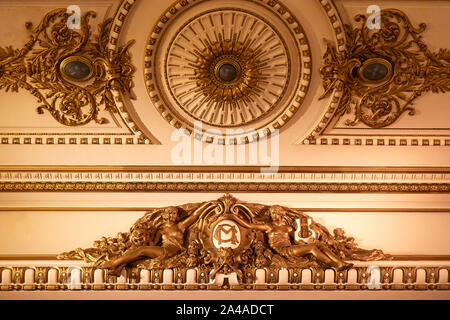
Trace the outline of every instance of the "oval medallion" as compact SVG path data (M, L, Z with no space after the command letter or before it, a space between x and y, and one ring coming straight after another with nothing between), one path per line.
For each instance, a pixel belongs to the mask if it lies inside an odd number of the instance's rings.
M217 224L213 230L212 239L213 239L213 243L216 248L230 248L234 249L238 247L241 241L241 235L240 230L238 226L234 221L230 220L223 220Z
M86 81L92 77L93 71L92 65L89 59L81 56L69 56L62 61L60 65L60 70L62 75L69 80L74 81Z
M376 83L385 81L385 80L389 79L392 74L392 67L389 61L381 58L371 58L364 62L364 63L359 70L359 74L361 78L365 81L372 82Z

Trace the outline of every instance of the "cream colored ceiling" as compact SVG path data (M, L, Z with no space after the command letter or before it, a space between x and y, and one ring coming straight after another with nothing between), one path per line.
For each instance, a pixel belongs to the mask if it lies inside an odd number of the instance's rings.
M304 140L320 122L332 102L332 96L319 100L323 92L319 70L326 47L324 39L336 42L335 28L339 26L339 21L334 21L334 29L329 19L333 14L341 18L344 23L354 24L353 17L359 13L364 13L371 1L334 1L338 11L326 11L327 1L307 0L303 1L291 0L281 1L301 25L310 48L311 58L295 51L296 43L295 33L276 11L249 1L208 1L178 12L164 27L161 34L164 50L168 49L171 40L176 38L178 28L191 18L210 9L229 8L247 10L249 16L265 17L273 30L285 45L280 47L280 54L290 58L292 72L286 80L288 94L272 101L275 107L267 106L270 111L254 121L241 120L244 129L249 129L253 126L273 129L272 123L278 116L282 125L279 137L279 165L340 166L448 166L450 157L449 146L442 146L449 135L450 113L448 106L448 94L425 94L415 102L416 113L413 117L405 114L393 125L382 129L369 129L362 126L347 128L341 121L331 134L349 134L354 138L373 135L375 145L379 137L388 136L396 140L396 146L368 146L342 145L342 137L338 145L304 145ZM37 114L35 110L38 104L33 96L23 90L18 93L0 92L0 103L2 110L0 125L2 137L10 137L7 144L0 144L0 165L48 164L73 165L173 165L172 152L179 142L171 140L176 121L164 119L165 113L161 114L156 103L149 97L154 95L147 85L145 56L148 40L162 15L174 2L164 0L152 1L136 0L126 16L120 31L119 46L133 39L135 43L129 48L135 68L133 92L137 99L131 100L124 96L123 101L126 111L138 129L131 133L119 115L100 110L100 115L108 119L109 123L100 125L92 122L82 127L69 127L59 124L48 114ZM28 20L37 25L45 13L53 9L70 5L73 1L0 1L0 47L11 45L21 49L28 39L24 25ZM449 30L450 3L446 1L377 1L382 8L393 7L404 11L416 27L422 22L428 24L422 38L433 52L450 47L450 40L443 35L443 30ZM94 33L98 23L107 17L113 17L121 1L77 1L83 10L94 10L98 14L91 24ZM310 58L312 62L310 84L304 91L304 99L285 115L279 112L291 106L298 92L301 72L307 73L306 67L300 68ZM441 146L400 146L400 138L413 134L421 141L425 137L433 144L434 139L440 140ZM77 144L61 144L47 145L46 135L50 132L56 137L63 135L77 137ZM93 135L99 136L101 144L103 137L112 137L111 145L86 145L80 143L80 137L88 137L89 144ZM141 145L135 140L129 146L125 142L126 137L136 137L136 131L141 131L147 138L147 144ZM193 120L170 98L168 107L188 122ZM30 144L13 144L12 138L25 133L33 137ZM124 137L122 144L114 144L115 135ZM266 165L262 161L252 162L247 159L246 165ZM43 136L42 145L35 145L35 136ZM192 161L192 165L204 165L209 163ZM204 149L209 143L202 143Z

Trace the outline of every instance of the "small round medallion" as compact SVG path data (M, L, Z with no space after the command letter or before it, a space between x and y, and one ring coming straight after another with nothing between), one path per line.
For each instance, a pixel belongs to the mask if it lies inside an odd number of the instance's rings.
M230 248L234 249L238 247L241 241L241 233L239 228L235 222L231 220L223 220L216 225L213 231L213 243L216 248Z
M392 74L392 68L391 64L387 60L380 58L371 58L364 63L359 70L359 76L365 81L377 83L382 82L390 78Z
M60 66L60 70L62 75L69 80L74 81L85 81L91 78L93 73L93 69L91 63L88 59L81 56L71 56L66 58L61 62Z
M231 64L226 63L221 66L220 67L218 71L219 76L221 80L226 81L232 81L236 79L237 75L237 71L235 67Z
M238 58L234 56L226 55L221 55L212 62L210 67L211 72L209 76L211 80L219 89L230 88L230 89L239 87L240 83L245 79L242 79L242 68ZM218 99L220 97L215 97Z

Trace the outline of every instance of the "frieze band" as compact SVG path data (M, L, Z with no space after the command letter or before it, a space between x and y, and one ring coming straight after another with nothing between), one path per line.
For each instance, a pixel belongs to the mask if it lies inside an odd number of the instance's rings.
M379 249L365 249L358 246L354 237L348 236L341 227L330 231L301 210L282 206L241 202L229 193L216 200L150 209L132 225L128 232L119 232L116 237L102 237L94 242L94 246L86 249L79 248L55 256L61 262L36 262L36 266L14 261L0 260L0 291L71 290L271 290L449 290L448 276L450 269L448 260L395 261L396 256L385 253Z
M67 267L68 266L51 265L42 266L18 266L12 265L0 266L0 292L25 291L61 291L84 290L96 291L111 290L240 290L343 290L350 291L359 290L370 291L403 290L450 290L450 284L444 274L450 272L448 264L412 267L399 264L395 266L379 266L379 283L373 285L370 281L371 274L367 267L356 266L349 270L330 277L321 270L309 268L286 269L280 276L280 272L272 273L265 277L265 270L260 271L264 278L261 283L231 284L227 277L219 284L206 283L206 278L193 273L194 270L189 270L183 273L176 270L160 269L151 271L143 268L126 268L120 277L109 274L107 270L94 267L84 266ZM394 272L401 274L399 278L394 277ZM29 274L26 280L25 273Z
M151 209L125 232L119 232L116 237L101 237L92 248L78 249L58 255L57 259L68 260L57 267L42 266L30 267L0 266L1 290L150 290L158 289L259 290L399 290L412 289L419 290L449 290L447 262L428 262L434 265L415 266L414 262L402 265L393 261L394 257L378 249L364 249L359 247L354 238L346 235L344 229L336 228L332 232L298 209L274 205L269 206L255 203L244 203L228 194L216 200ZM71 266L73 260L85 260L81 264L77 262Z
M450 184L446 183L421 184L407 183L247 183L243 182L227 183L216 183L212 182L208 183L184 182L160 183L156 182L112 182L108 183L82 182L45 182L0 182L0 192L188 192L192 191L201 192L330 192L353 193L377 193L381 192L392 193L450 193Z

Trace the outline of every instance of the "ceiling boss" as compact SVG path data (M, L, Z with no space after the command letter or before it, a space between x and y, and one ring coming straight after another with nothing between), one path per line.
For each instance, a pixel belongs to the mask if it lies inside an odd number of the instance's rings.
M290 63L283 42L272 28L261 19L247 13L234 10L221 10L205 14L187 23L172 45L167 60L167 70L169 86L174 97L183 109L197 119L212 125L225 127L238 126L256 120L271 110L281 98L286 87ZM216 26L229 19L230 30L222 29L210 36L207 30ZM184 79L180 74L186 75L189 79Z
M284 5L277 1L230 1L225 8L221 1L180 1L166 12L151 33L146 50L145 65L146 84L152 102L164 118L177 129L185 129L191 134L194 130L194 121L201 121L203 125L201 133L195 132L195 136L204 140L221 144L245 143L269 135L284 125L300 107L309 86L311 66L310 50L309 45L300 23ZM239 133L229 133L233 130L242 129Z

